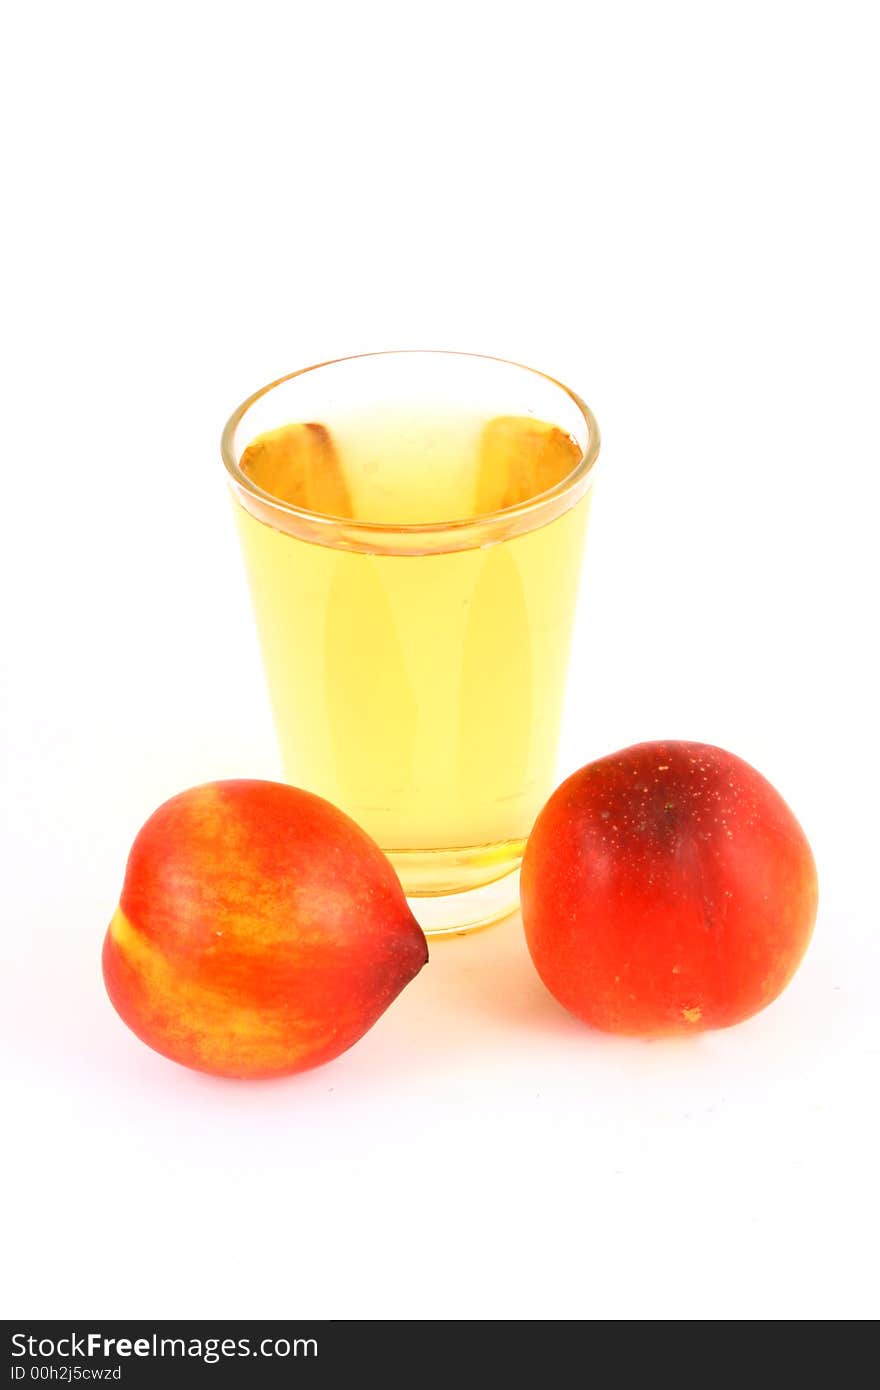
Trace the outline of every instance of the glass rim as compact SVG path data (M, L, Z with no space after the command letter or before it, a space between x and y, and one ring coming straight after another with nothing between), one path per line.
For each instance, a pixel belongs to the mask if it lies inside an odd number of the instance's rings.
M576 504L592 484L592 474L602 444L598 424L592 412L580 396L556 378L521 363L491 355L443 349L418 348L359 353L315 363L279 377L251 394L234 410L223 429L220 444L224 466L246 509L258 519L290 534L331 547L390 554L421 554L473 548L537 529ZM581 414L588 436L580 459L558 484L511 506L468 517L429 522L403 523L357 520L314 511L283 500L262 489L240 469L235 453L235 433L251 407L277 387L322 368L379 357L406 357L424 354L491 362L512 367L550 383L565 394Z

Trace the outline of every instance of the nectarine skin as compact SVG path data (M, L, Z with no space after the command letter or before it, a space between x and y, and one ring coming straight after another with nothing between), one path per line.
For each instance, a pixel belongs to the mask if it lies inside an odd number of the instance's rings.
M161 806L142 827L130 852L119 906L104 940L103 967L108 996L124 1021L150 1047L185 1066L219 1075L244 1078L273 1077L301 1071L332 1059L358 1040L427 961L427 945L390 864L376 844L350 819L323 799L292 787L265 781L240 780L210 783L182 793Z
M563 782L540 813L525 850L521 880L522 914L529 951L544 984L565 1007L592 1026L615 1033L651 1036L725 1027L752 1016L776 998L791 979L807 947L815 921L818 895L815 863L805 835L786 803L764 777L738 757L710 745L678 741L643 743L591 763Z

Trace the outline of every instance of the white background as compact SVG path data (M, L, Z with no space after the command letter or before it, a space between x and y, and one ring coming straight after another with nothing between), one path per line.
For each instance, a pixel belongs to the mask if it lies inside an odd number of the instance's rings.
M871 4L397 3L19 3L7 7L4 65L3 281L2 576L4 1231L6 1316L709 1317L863 1317L877 1315L878 1015L876 644L878 284L876 10ZM518 918L479 936L434 945L430 964L361 1044L333 1065L284 1083L231 1084L184 1071L147 1050L117 1020L103 994L98 955L135 831L160 800L199 780L279 771L216 441L229 409L263 381L326 356L403 346L456 347L516 358L560 376L590 400L605 435L576 640L560 773L635 740L675 736L720 742L756 764L792 803L815 847L823 896L814 946L790 991L758 1019L684 1044L612 1040L576 1024L545 993L525 955Z

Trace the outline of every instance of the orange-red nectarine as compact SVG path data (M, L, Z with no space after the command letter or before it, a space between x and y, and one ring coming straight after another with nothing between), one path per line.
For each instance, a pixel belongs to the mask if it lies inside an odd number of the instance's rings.
M243 780L211 783L186 791L162 805L143 826L131 850L119 905L106 936L103 954L104 976L110 999L128 1026L157 1052L193 1068L229 1077L272 1077L299 1071L332 1059L356 1042L428 960L424 935L412 915L392 867L375 843L349 818L321 798L279 783Z
M590 1024L612 1032L640 1035L683 1033L735 1024L771 1003L791 979L809 942L817 910L816 870L810 847L794 815L770 783L744 761L714 746L684 741L636 745L583 767L558 788L539 815L526 848L521 877L522 914L529 950L543 982L563 1005Z

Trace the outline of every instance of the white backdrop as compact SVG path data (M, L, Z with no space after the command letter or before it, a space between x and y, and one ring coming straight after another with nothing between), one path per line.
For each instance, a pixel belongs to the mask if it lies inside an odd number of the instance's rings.
M869 3L484 4L119 4L13 2L4 47L3 303L2 726L4 1193L6 1316L658 1317L863 1317L877 1314L878 1027L876 648L878 282L876 16ZM233 1084L189 1073L147 1051L117 1020L103 994L98 956L133 834L157 803L190 783L279 770L217 446L229 409L263 381L326 356L404 346L463 348L519 359L569 381L593 405L604 434L559 771L651 736L713 740L754 762L793 804L817 852L822 900L816 938L797 980L773 1008L740 1028L680 1044L611 1040L577 1025L545 993L524 952L519 921L432 948L432 962L361 1044L330 1067L282 1083Z

